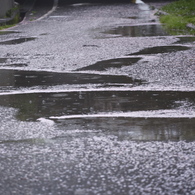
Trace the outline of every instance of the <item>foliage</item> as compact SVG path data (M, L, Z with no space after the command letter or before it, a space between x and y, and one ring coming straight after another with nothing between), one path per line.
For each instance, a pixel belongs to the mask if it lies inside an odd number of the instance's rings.
M191 29L187 27L187 24L191 23L191 24L195 25L195 0L178 0L180 1L175 1L163 7L162 10L167 13L169 14L160 16L160 21L165 24L166 29L170 30L168 31L174 34L195 34L195 29Z
M15 26L15 24L10 24L12 25L3 25L1 26L0 24L0 30L1 30Z
M0 30L4 29L9 28L17 24L20 20L19 8L20 7L16 6L11 9L7 11L5 18L6 20L6 18L9 19L1 24L0 22Z

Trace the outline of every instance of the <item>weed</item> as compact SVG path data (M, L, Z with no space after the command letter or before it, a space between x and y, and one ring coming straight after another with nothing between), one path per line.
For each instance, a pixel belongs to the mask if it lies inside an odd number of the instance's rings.
M1 30L15 26L15 24L11 24L13 25L6 25L0 26L0 30Z
M181 0L173 2L169 4L168 4L162 8L162 10L169 14L160 16L160 20L164 25L167 30L172 34L194 34L195 36L195 30L187 27L187 24L191 23L191 24L195 25L195 0Z
M12 27L18 23L20 19L19 8L20 7L16 6L12 8L13 9L8 10L4 18L5 18L5 21L1 23L0 24L0 30Z

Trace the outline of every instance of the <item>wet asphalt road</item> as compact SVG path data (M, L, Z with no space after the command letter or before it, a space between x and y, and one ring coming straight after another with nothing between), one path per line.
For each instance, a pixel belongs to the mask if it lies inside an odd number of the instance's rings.
M195 92L195 69L194 48L195 38L187 36L171 36L161 28L157 19L153 15L154 11L141 11L135 4L100 4L64 5L61 0L58 8L51 14L41 20L36 20L41 14L33 10L22 23L8 31L0 32L0 180L0 194L7 195L120 195L146 194L151 195L161 194L168 195L187 194L191 195L195 194ZM165 3L149 3L157 8Z

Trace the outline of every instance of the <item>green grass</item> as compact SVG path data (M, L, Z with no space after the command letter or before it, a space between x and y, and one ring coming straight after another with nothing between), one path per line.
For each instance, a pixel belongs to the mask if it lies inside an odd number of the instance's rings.
M4 25L0 26L0 30L1 30L15 26L17 24L12 24L10 25Z
M19 7L17 6L15 7L11 8L13 9L8 10L4 18L11 18L13 14L14 16L15 14L15 17L9 21L5 23L1 24L0 25L0 30L1 30L15 26L19 21L20 19L19 11Z
M195 25L195 0L178 0L166 5L161 9L165 12L169 14L160 16L160 20L164 25L167 30L172 34L190 34L195 35L195 30L187 27L185 26L189 23Z

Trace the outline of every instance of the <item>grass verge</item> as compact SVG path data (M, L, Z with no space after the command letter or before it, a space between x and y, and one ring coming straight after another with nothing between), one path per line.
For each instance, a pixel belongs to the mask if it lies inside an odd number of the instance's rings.
M0 23L0 30L1 30L15 26L20 20L19 7L17 6L7 11L5 18L4 16L5 21L2 21L2 23Z
M195 27L195 0L178 0L166 5L160 9L168 14L162 15L161 14L160 19L161 23L163 23L167 31L172 34L188 34L195 35L195 29L192 28ZM186 27L188 26L193 26L191 27Z
M9 25L3 25L1 26L0 24L0 30L6 29L12 27L16 25L17 24L11 24Z

